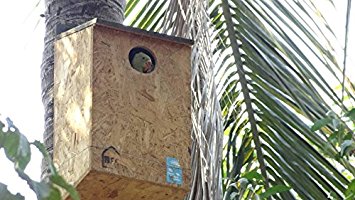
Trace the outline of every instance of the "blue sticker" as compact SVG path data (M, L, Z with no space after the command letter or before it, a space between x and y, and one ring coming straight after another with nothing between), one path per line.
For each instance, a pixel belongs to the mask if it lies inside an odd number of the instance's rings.
M175 184L180 185L182 185L183 182L182 171L181 167L180 167L178 159L171 157L166 157L166 166L167 170L166 179L167 183Z

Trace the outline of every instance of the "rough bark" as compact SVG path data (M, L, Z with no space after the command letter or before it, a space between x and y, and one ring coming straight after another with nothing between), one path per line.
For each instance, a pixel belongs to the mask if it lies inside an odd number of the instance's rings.
M97 18L122 24L124 17L125 0L45 0L45 23L46 29L44 41L45 47L44 45L43 59L41 67L42 93L42 99L45 110L45 123L44 142L50 154L52 155L53 149L53 80L54 54L53 43L56 35L60 33L94 18ZM47 164L43 162L42 169L42 178L46 177Z

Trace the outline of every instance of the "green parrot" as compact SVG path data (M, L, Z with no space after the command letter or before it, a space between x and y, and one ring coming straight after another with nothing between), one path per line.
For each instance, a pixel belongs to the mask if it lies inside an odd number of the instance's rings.
M151 58L146 54L142 52L140 52L135 54L132 60L132 65L136 70L140 72L147 73L151 72L153 69L153 64Z

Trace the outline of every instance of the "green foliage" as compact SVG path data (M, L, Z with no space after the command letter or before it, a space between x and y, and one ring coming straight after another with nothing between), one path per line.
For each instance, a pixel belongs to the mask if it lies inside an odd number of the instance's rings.
M316 131L327 125L332 122L332 118L328 117L321 119L315 122L313 126L312 124L311 130L313 131Z
M44 145L40 142L36 141L29 143L27 139L19 130L8 117L5 121L0 119L0 149L4 149L6 156L10 161L14 163L14 168L17 173L19 177L26 181L30 188L34 191L37 196L37 199L42 200L60 200L62 199L60 190L58 188L60 187L67 191L73 200L80 200L79 195L73 186L69 184L58 174L50 157L45 149ZM49 180L43 180L39 182L32 180L25 172L26 167L31 159L31 152L30 145L37 147L44 157L49 164L51 173L50 172ZM2 199L17 200L21 200L25 198L19 194L14 195L8 191L7 186L1 183L0 184L0 196Z
M0 184L0 195L3 199L10 200L24 200L25 198L21 195L17 193L18 194L14 195L8 191L7 186L1 183Z
M325 129L326 130L330 129L330 134L328 138L329 144L335 146L338 150L338 154L332 159L338 160L343 157L348 158L355 155L355 147L354 134L352 129L347 127L350 123L354 129L355 125L355 108L350 109L352 110L346 112L342 117L338 118L336 114L332 112L328 113L328 116L319 120L315 122L311 128L313 132L314 131ZM348 186L344 193L345 199L355 199L355 178L348 185ZM351 167L347 169L351 171Z
M260 199L265 199L275 194L287 191L291 189L290 187L282 185L277 185L273 186L265 191L265 192L260 194Z
M283 185L275 185L271 187L266 189L263 177L256 169L254 169L244 174L236 181L231 181L227 189L224 200L225 199L266 199L272 196L273 195L280 193L285 192L291 189L290 187Z
M12 121L8 118L6 119L8 126L6 127L4 123L0 121L1 136L0 137L0 148L4 148L7 158L12 161L15 165L15 167L21 170L24 170L31 159L30 146L26 138L26 137L19 133L19 130L13 125ZM3 132L4 129L7 132Z
M352 109L344 115L345 117L349 118L349 120L355 121L355 108Z
M346 157L354 155L355 147L355 142L353 136L353 130L349 129L349 124L355 127L355 107L349 111L346 112L343 116L339 117L333 112L329 112L327 116L323 118L316 121L311 128L312 131L315 131L323 129L330 133L328 138L328 142L332 145L338 149L338 156L333 158L337 159L339 157L341 158L345 156Z
M355 199L355 180L353 180L348 186L346 191L345 192L345 196L346 200L350 200Z
M332 194L335 199L343 199L346 186L349 182L339 169L344 168L353 168L349 161L340 156L341 142L338 149L333 145L329 143L323 132L315 133L311 130L318 130L328 123L337 124L336 116L329 113L326 118L318 122L310 129L307 123L323 116L333 108L340 110L345 109L342 101L333 89L333 85L340 83L337 74L341 74L341 69L331 46L334 35L317 4L312 1L241 1L213 0L211 4L212 40L216 47L213 52L216 60L216 75L218 86L221 109L224 120L225 140L223 163L223 188L226 196L241 194L238 182L242 176L256 168L262 177L263 182L254 182L257 187L253 187L253 191L263 190L258 195L265 193L269 189L285 185L293 188L283 192L274 194L269 199L327 199L328 194ZM342 146L344 154L351 152L352 145L345 142ZM344 134L342 138L343 143L350 135ZM333 161L328 158L336 155L338 160ZM345 88L344 94L350 94L349 88ZM337 137L329 138L338 142ZM343 131L340 126L338 132ZM326 79L324 74L329 74ZM334 79L334 83L328 80ZM246 195L243 199L248 199Z
M336 199L344 199L344 192L349 181L338 168L346 168L354 174L355 170L346 158L341 156L341 144L345 155L350 153L352 146L345 141L352 137L342 125L338 130L339 134L333 134L326 138L322 131L313 132L322 128L327 123L338 124L336 117L329 113L327 118L317 123L311 131L307 122L314 121L333 108L344 111L345 107L342 100L334 89L334 85L340 84L345 95L349 95L349 101L354 102L353 90L345 86L338 76L343 70L337 59L333 45L336 38L331 26L327 22L318 3L312 0L298 1L275 0L269 1L241 1L211 0L209 9L211 37L212 44L206 43L206 48L212 47L214 60L218 96L221 107L224 124L225 145L223 151L222 168L224 199L236 199L242 195L240 187L244 184L255 187L254 191L261 188L266 192L266 184L270 188L280 185L289 185L292 189L272 196L271 199L327 199L329 195ZM183 19L196 11L190 8L188 0L184 5L189 11L180 19L176 13L185 7L159 7L166 1L145 1L140 13L132 18L133 25L150 30L161 31L159 24L164 23L166 28L180 29L172 25L184 24ZM241 177L256 168L264 180L259 182L254 178L254 185L248 179ZM141 0L128 0L127 5L126 16L130 17L133 9ZM323 1L319 4L334 6L333 1ZM198 27L202 24L194 24L195 20L187 20L189 25ZM171 17L164 18L164 12L169 12ZM336 146L328 141L337 142ZM338 159L330 161L329 157ZM343 79L348 80L345 73ZM258 183L265 184L261 187Z

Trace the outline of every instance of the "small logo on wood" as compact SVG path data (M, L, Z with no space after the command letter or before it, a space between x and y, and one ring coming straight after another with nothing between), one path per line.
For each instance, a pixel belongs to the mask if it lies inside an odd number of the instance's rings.
M107 148L102 152L102 167L107 168L115 168L115 161L117 157L118 155L119 157L119 152L112 146L111 146Z

